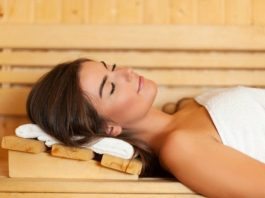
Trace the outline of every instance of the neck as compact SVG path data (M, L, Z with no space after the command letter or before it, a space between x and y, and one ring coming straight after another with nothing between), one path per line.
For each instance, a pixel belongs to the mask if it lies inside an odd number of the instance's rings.
M175 113L174 115L167 114L155 108L151 108L149 112L145 115L145 117L140 120L126 126L126 128L127 128L134 133L135 137L145 142L153 151L156 155L159 155L159 152L162 145L168 133L173 131L173 130L177 129L179 113Z

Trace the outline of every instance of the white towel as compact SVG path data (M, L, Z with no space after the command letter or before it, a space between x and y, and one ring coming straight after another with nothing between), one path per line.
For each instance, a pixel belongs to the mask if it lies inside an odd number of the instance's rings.
M105 137L96 142L91 144L91 143L83 145L82 147L90 148L90 149L99 154L107 154L111 155L125 159L129 159L133 156L134 152L134 149L132 145L122 140L114 138L109 137ZM44 141L47 146L50 147L54 144L58 143L62 143L60 141L43 131L40 127L35 124L23 124L16 128L15 132L17 136L24 138L36 138L41 141ZM81 136L76 136L73 138L81 138Z
M265 163L265 89L241 86L237 86L235 87L214 89L195 97L195 100L202 105L206 107L211 117L224 144L244 153L264 163Z

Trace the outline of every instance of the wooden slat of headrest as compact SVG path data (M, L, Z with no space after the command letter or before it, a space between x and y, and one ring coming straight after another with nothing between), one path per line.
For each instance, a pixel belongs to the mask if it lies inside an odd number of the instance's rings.
M49 66L53 66L59 63L76 59L76 58L85 57L99 61L104 60L107 64L116 63L120 66L140 67L151 68L208 68L249 68L253 69L258 68L265 68L265 52L257 52L253 53L245 52L180 52L149 52L133 51L101 52L94 51L88 52L74 52L68 51L46 52L34 51L8 52L4 52L0 52L0 65L23 66L32 67Z
M265 40L264 27L242 26L206 26L164 25L77 25L37 25L28 24L24 25L16 24L2 24L0 27L0 48L43 48L66 49L149 49L172 50L248 50L265 50Z

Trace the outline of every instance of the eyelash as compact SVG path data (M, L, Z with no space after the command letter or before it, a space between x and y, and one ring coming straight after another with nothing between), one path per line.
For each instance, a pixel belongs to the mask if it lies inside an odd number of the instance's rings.
M116 65L115 63L112 67L112 71L114 71L116 67Z
M115 89L115 85L112 81L111 83L112 87L110 94L111 95L114 93ZM111 71L114 71L116 67L116 64L114 64Z

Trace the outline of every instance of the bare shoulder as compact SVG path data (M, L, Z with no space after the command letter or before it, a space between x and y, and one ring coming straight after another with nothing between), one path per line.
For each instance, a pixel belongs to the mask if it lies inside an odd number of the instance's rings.
M161 149L159 157L162 166L170 172L180 181L196 192L200 193L208 197L238 197L250 194L254 197L265 197L264 182L265 184L265 164L262 163L240 152L215 141L212 139L205 136L191 134L179 133L180 134L175 133L168 136Z
M189 133L182 131L179 132L171 133L172 134L168 135L164 142L159 154L159 157L162 164L168 171L173 172L175 176L178 176L178 170L182 168L181 167L183 164L185 168L185 163L183 162L192 162L196 157L197 156L192 154L196 151L199 143L198 141L206 141L201 139L203 139L203 137L199 137L200 135L195 136L194 133ZM194 145L195 141L197 141L196 144L195 143Z

